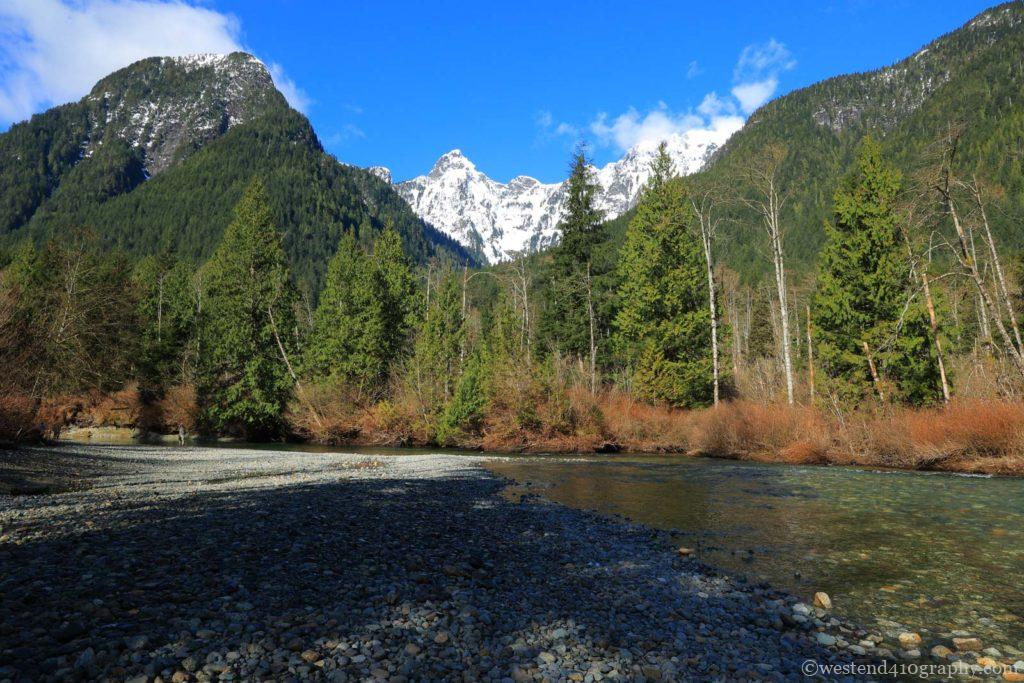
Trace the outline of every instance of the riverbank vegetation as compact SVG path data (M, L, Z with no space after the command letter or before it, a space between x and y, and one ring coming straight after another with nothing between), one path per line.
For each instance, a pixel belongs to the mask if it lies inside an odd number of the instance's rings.
M414 268L396 231L387 229L368 245L355 228L343 237L315 296L296 285L267 194L258 178L250 184L211 259L197 264L168 251L138 260L107 250L84 228L74 240L22 246L7 257L0 289L0 359L8 369L0 388L0 429L6 439L53 434L67 425L126 426L148 431L262 439L296 438L334 444L429 445L508 451L610 451L679 452L801 463L843 463L1007 473L1024 472L1024 351L1018 321L1022 305L1019 261L1003 252L989 227L988 212L1001 210L999 190L957 166L958 133L951 129L906 178L889 163L880 144L865 138L835 194L833 214L816 272L795 271L787 265L785 206L790 193L778 171L789 150L767 146L740 190L720 188L707 178L679 178L663 149L636 209L608 223L595 206L596 184L584 149L573 155L561 241L555 248L476 271L448 259ZM762 283L715 261L723 207L744 207L760 231L772 278Z

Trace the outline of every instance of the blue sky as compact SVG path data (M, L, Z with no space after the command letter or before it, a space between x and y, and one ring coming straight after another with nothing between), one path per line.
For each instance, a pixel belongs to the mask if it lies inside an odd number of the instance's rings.
M614 160L632 143L654 134L727 124L763 100L833 75L872 69L898 61L932 39L959 26L993 3L973 0L862 0L681 2L539 2L520 0L514 3L418 2L300 2L296 0L211 0L190 3L165 0L0 0L0 128L54 104L79 98L104 73L143 56L245 48L267 63L286 95L310 117L325 146L341 160L358 165L388 165L398 180L427 172L440 154L458 147L483 171L500 181L524 173L548 182L564 178L570 149L580 136L586 139L598 164Z

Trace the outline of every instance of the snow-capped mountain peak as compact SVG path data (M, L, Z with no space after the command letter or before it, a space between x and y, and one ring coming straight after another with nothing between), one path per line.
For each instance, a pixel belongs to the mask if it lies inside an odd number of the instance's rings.
M394 185L400 194L420 217L492 262L503 260L518 252L541 249L557 241L557 225L560 221L565 194L564 183L545 183L526 175L517 176L506 183L495 181L482 172L457 148L440 156L429 173ZM660 140L643 141L627 151L621 159L593 171L602 189L597 202L608 219L618 216L634 205L648 177ZM685 133L669 135L664 141L679 173L686 175L699 171L732 131L723 133L694 129ZM391 183L390 170L374 166L370 171Z

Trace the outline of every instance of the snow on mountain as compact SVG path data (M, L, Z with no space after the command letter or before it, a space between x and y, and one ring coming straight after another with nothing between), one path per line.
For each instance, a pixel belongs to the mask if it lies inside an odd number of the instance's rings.
M518 176L507 183L495 181L484 174L458 149L443 154L429 173L397 184L396 189L419 216L491 262L503 260L520 251L533 251L549 246L557 241L557 225L560 219L565 195L564 183L543 183L528 176ZM635 145L619 160L593 171L602 189L597 202L608 218L614 218L634 205L650 173L650 165L657 151L658 141ZM685 175L698 171L728 136L704 130L695 130L680 134L673 134L665 140L677 171ZM391 181L390 170L375 166L371 171L386 181Z
M252 119L265 109L269 101L281 98L266 67L256 58L246 53L236 52L229 54L201 54L177 57L154 57L139 61L100 80L85 99L89 117L86 142L83 146L82 158L89 158L111 135L142 151L147 176L158 173L233 127Z

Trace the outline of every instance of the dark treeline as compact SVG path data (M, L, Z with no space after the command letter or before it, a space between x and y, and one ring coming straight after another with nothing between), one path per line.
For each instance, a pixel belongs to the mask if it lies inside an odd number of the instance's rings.
M260 179L250 183L211 258L200 264L170 252L137 260L108 250L85 230L72 239L18 247L3 270L0 313L5 424L21 409L29 425L103 421L96 407L112 396L130 405L131 425L149 429L262 439L293 435L321 440L522 448L541 443L572 447L617 446L614 405L641 403L666 411L699 408L738 398L814 406L835 417L897 405L938 406L956 396L1015 396L1024 378L1024 351L1017 318L1021 297L1015 281L1016 263L1003 258L986 216L995 203L983 182L956 176L958 139L954 130L916 177L906 179L885 159L880 144L865 138L834 195L833 212L815 274L795 273L787 264L786 225L781 211L790 192L776 174L788 150L770 145L750 168L744 192L738 196L701 177L679 178L663 147L623 234L595 208L596 184L583 147L573 157L559 245L481 271L439 260L417 268L404 252L400 233L386 228L371 245L343 234L315 297L297 286L268 194ZM739 204L759 229L771 277L753 287L716 260L721 215Z

